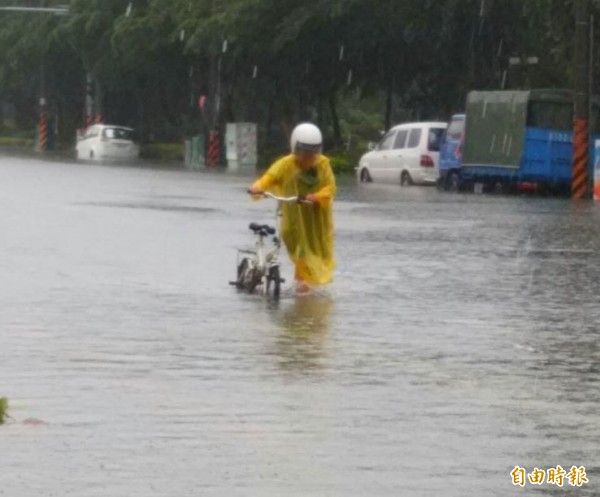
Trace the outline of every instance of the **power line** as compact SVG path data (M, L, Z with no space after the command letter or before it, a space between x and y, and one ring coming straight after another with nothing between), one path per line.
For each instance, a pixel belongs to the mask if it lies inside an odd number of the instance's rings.
M20 7L14 6L12 7L0 7L0 11L20 12L29 13L51 13L57 15L69 15L69 7L56 7L52 8L48 7Z

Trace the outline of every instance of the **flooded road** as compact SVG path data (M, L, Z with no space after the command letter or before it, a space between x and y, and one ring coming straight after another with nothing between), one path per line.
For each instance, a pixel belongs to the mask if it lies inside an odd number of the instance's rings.
M598 495L600 431L600 331L600 207L563 200L442 194L431 188L342 184L335 207L337 273L328 295L284 299L276 307L255 296L238 294L227 285L234 273L237 247L250 243L249 221L272 222L275 208L269 201L251 202L244 193L249 177L52 162L2 156L0 162L1 255L0 260L0 395L11 399L11 414L17 421L34 416L48 424L31 426L14 421L0 428L0 496L162 496L415 496ZM581 487L526 484L524 488L512 486L510 471L518 465L526 469L585 466L589 483Z

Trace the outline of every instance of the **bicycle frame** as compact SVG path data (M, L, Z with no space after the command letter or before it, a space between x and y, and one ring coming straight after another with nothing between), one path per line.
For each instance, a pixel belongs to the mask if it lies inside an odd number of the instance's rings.
M266 253L265 252L264 236L257 235L259 238L256 243L254 251L240 251L243 253L250 253L256 256L256 267L264 274L268 268L267 265L272 266L272 259L277 257L282 243L277 239L276 247L271 251ZM260 195L264 197L273 199L279 202L276 211L276 218L281 217L281 203L297 203L312 204L312 202L306 200L302 197L296 196L285 197L275 195L269 192L262 192Z
M238 249L238 258L237 263L240 264L243 255L251 256L250 262L251 261L254 269L258 270L261 275L264 276L269 268L279 263L277 259L281 248L281 243L278 238L273 249L267 251L267 249L263 235L257 234L258 239L256 240L254 250L242 249Z
M280 277L278 257L281 247L281 241L277 235L277 229L253 223L250 227L257 238L254 249L239 249L237 257L238 280L229 284L235 285L238 289L244 289L252 293L255 288L262 285L264 293L268 293L269 282L276 281L278 295L279 283L286 281ZM259 195L279 201L276 213L277 218L281 215L281 203L302 203L313 204L300 197L280 197L267 192L263 192ZM271 250L267 248L265 240L269 235L273 235L274 246Z

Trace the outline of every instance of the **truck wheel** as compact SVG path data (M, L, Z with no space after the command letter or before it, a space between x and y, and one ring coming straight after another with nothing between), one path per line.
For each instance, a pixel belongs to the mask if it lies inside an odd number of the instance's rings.
M460 187L460 177L458 172L454 171L455 172L451 172L447 181L448 189L451 191L455 192L459 191Z

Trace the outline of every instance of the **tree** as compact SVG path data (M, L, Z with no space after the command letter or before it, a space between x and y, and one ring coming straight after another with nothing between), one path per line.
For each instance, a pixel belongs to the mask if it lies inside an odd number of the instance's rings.
M199 95L208 96L204 124L221 126L232 119L258 121L263 144L284 148L290 128L299 120L315 120L323 127L329 144L339 147L357 130L372 129L381 118L386 128L402 119L444 118L462 108L469 89L487 89L518 85L571 87L573 0L307 0L302 3L284 0L70 0L71 16L63 17L0 13L0 94L19 102L24 124L34 122L40 85L40 64L45 61L48 94L72 127L82 122L86 72L100 84L106 118L138 127L145 139L177 139L200 128ZM509 56L539 56L539 64L529 68L520 82L507 72ZM375 104L379 118L369 116ZM371 125L361 126L360 115ZM49 6L62 0L48 0Z

